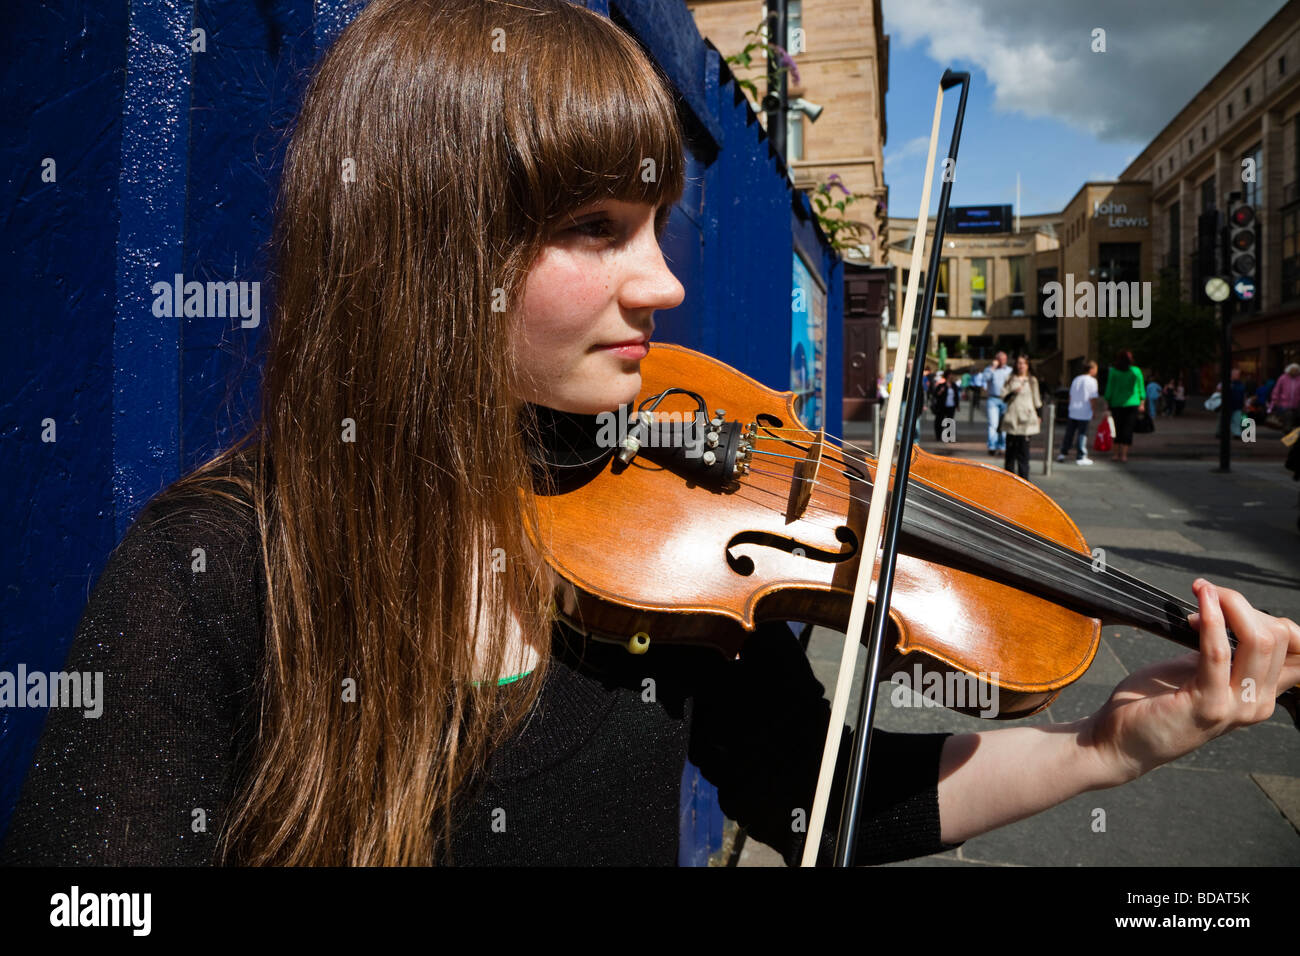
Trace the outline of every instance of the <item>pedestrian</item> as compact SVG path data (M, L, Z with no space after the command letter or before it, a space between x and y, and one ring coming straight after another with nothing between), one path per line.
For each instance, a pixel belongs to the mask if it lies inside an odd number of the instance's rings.
M1097 382L1098 364L1089 359L1085 364L1085 371L1072 380L1069 392L1068 418L1061 449L1056 458L1057 462L1064 461L1072 449L1078 450L1076 464L1085 466L1093 463L1087 452L1091 421L1099 394Z
M984 371L982 384L986 392L987 434L987 447L990 456L1006 452L1006 437L999 427L1002 416L1007 408L1002 398L1002 391L1013 370L1007 365L1007 354L1002 350L995 354L993 361Z
M1159 383L1156 370L1152 369L1146 386L1145 397L1145 409L1144 416L1147 424L1141 429L1146 432L1154 431L1155 420L1159 412L1163 394L1163 390Z
M1265 408L1269 401L1271 393L1276 385L1276 379L1270 378L1253 391L1256 405L1261 409Z
M1231 400L1230 411L1235 413L1243 411L1246 394L1246 386L1242 380L1240 368L1232 368L1230 378Z
M955 441L956 431L956 417L960 404L960 389L959 380L955 373L941 373L941 377L934 387L931 400L931 409L934 415L934 433L936 442ZM945 429L950 438L945 439Z
M1244 413L1248 391L1244 382L1239 368L1231 368L1228 397L1229 405L1228 417L1231 437L1239 437L1242 433ZM1215 439L1221 438L1222 432L1222 415L1216 417ZM1216 392L1221 392L1221 382L1216 387Z
M663 640L634 656L561 617L567 590L528 533L548 484L533 471L572 447L544 424L566 421L580 431L637 398L643 385L633 341L649 342L655 310L678 307L686 294L665 261L656 233L683 192L687 148L672 93L640 46L611 20L568 0L371 0L315 64L289 139L275 212L277 286L256 428L149 502L100 575L68 652L69 670L100 670L116 704L87 721L79 707L52 707L8 831L0 863L59 865L676 865L682 776L688 755L749 833L797 862L803 841L798 821L812 805L830 705L784 619L760 620L737 656ZM1124 785L1230 731L1268 719L1277 693L1300 679L1283 655L1300 651L1300 626L1253 609L1239 594L1196 579L1195 651L1130 674L1098 711L1066 722L961 733L873 735L870 791L860 804L860 864L936 853L1089 792ZM683 632L706 633L725 617L684 608ZM191 573L191 548L207 550L206 574ZM339 416L355 416L355 438L339 440ZM340 184L338 168L354 158L357 183ZM644 180L639 157L657 157L657 176ZM507 312L487 292L505 280ZM635 538L622 556L637 576ZM985 623L951 619L959 635Z
M1183 378L1180 376L1177 381L1174 392L1174 413L1175 417L1181 416L1186 403L1186 390Z
M1145 386L1140 368L1134 363L1131 351L1121 350L1108 372L1106 387L1103 397L1115 422L1114 454L1112 460L1118 463L1127 463L1137 417L1145 407Z
M1279 416L1284 434L1289 432L1300 424L1300 363L1291 363L1286 368L1271 391L1268 406L1268 414Z
M1038 380L1032 373L1028 357L1020 354L1016 359L1014 373L1009 375L1002 389L1001 396L1006 404L1006 410L1000 426L1006 437L1004 468L1017 474L1022 478L1029 479L1030 437L1040 431L1039 410L1042 406Z
M1174 414L1175 394L1175 379L1170 379L1166 384L1163 390L1162 397L1161 414L1166 417L1170 417Z

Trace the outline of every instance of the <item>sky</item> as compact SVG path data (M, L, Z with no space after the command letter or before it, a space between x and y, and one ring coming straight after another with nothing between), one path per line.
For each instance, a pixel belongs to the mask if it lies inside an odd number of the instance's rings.
M938 81L947 67L972 73L951 199L951 205L1015 204L1017 171L1021 178L1020 213L1058 213L1086 180L1113 180L1266 21L1285 5L1283 0L883 0L884 26L891 39L886 111L888 134L884 152L891 216L914 217L917 213ZM936 171L948 149L960 89L946 93L936 156ZM931 216L937 209L941 182L936 174L931 193ZM1104 29L1105 52L1092 52L1096 28Z

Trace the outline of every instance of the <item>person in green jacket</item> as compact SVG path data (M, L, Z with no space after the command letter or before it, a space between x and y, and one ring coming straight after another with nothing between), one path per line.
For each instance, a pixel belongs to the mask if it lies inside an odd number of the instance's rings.
M1145 385L1140 368L1136 365L1131 352L1124 350L1119 352L1109 371L1103 397L1114 420L1115 428L1113 461L1121 463L1127 462L1137 416L1145 408Z

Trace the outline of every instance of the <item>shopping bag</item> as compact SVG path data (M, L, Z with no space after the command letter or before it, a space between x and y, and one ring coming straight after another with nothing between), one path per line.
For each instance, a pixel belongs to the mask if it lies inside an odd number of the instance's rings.
M1109 452L1112 448L1113 438L1115 433L1113 417L1108 413L1104 419L1099 423L1094 440L1093 447L1096 452Z

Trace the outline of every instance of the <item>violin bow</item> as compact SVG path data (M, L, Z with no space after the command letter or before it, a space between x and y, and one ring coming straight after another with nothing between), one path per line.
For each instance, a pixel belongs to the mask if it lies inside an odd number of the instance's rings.
M830 720L803 852L801 866L816 865L839 749L867 606L872 608L867 668L861 694L853 757L846 783L835 855L836 866L853 866L859 811L865 786L881 656L888 619L890 594L897 560L899 534L914 442L914 422L921 398L919 384L923 369L945 224L970 79L969 73L945 70L938 87L904 305L892 379L898 385L889 396L858 571L831 710ZM914 362L912 374L907 376L906 363L911 343L921 262L925 243L931 187L944 92L958 84L961 91L940 198L917 339L920 363ZM874 602L869 601L877 551L881 550ZM906 424L899 443L900 406L906 401Z

